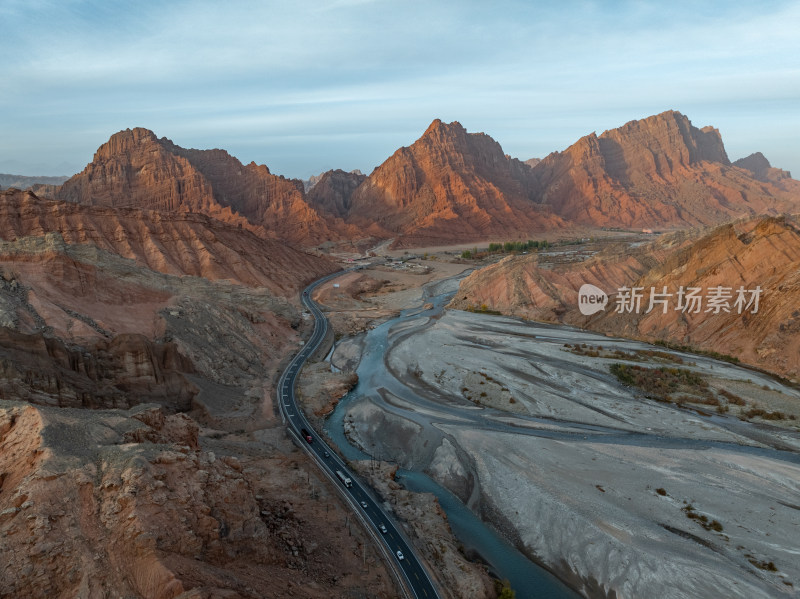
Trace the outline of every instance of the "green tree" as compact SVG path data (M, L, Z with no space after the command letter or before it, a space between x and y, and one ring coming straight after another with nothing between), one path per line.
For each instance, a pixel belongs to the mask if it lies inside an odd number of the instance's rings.
M515 599L516 595L515 591L511 588L510 583L506 578L502 581L495 581L498 599Z

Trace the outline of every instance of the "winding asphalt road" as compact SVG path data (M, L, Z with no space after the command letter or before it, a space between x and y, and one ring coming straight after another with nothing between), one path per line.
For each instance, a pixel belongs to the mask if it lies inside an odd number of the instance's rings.
M279 379L277 397L281 410L289 429L302 443L306 443L317 464L341 488L345 495L352 499L351 506L361 512L361 516L377 531L377 536L383 540L397 564L397 568L404 576L416 599L438 599L439 595L411 545L407 541L389 516L372 496L366 486L359 481L335 452L323 441L304 416L296 401L295 388L298 375L307 359L316 351L328 332L329 323L319 307L311 298L314 289L325 282L342 275L341 271L315 281L304 290L301 298L303 304L314 317L314 332L303 348L292 360ZM337 469L352 480L351 486L346 487L336 475ZM312 441L308 442L302 432L303 428L311 434ZM401 561L398 557L398 550L404 557ZM385 527L385 534L380 527Z

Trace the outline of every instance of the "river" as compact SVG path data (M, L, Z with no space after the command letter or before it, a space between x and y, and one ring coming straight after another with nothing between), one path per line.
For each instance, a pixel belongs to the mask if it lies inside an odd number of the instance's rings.
M495 577L508 580L518 599L578 599L580 596L550 573L527 558L504 538L477 517L456 497L422 472L399 469L397 481L410 491L433 493L446 513L452 530L467 551L476 553L489 567ZM388 343L387 334L395 325L415 319L434 316L440 313L455 291L447 282L438 282L426 288L424 298L434 306L427 310L416 308L403 311L399 316L381 324L367 333L363 355L357 371L359 383L338 405L326 422L325 429L330 439L349 460L363 460L379 456L371 456L352 445L344 434L343 419L349 404L358 398L368 389L374 389L375 377L381 376L382 383L393 386L394 377L386 376L383 359Z
M783 484L785 472L793 472L800 463L800 439L797 433L741 422L733 416L699 416L692 411L639 400L632 391L624 391L605 366L598 368L562 348L565 343L583 342L628 351L652 347L636 341L616 339L570 327L459 313L443 316L444 307L457 288L458 278L428 284L422 297L429 305L403 311L400 315L368 331L358 371L359 383L339 404L325 425L327 434L349 460L378 459L398 462L408 468L399 470L398 479L408 490L434 493L447 514L454 533L467 550L476 552L489 566L494 575L509 580L519 598L574 598L579 596L545 569L531 561L488 525L481 521L465 504L422 471L432 464L433 448L438 447L443 434L456 444L460 437L456 430L478 431L498 439L512 435L520 439L519 446L536 447L548 452L531 462L531 469L556 446L572 448L571 466L557 476L567 476L598 459L606 460L608 480L629 486L625 496L639 494L634 504L605 504L610 513L628 505L644 506L645 518L637 522L640 538L654 538L671 529L676 531L685 515L676 504L673 517L651 501L655 494L637 485L667 471L662 467L650 469L646 455L656 450L666 456L691 454L692 463L684 481L671 483L670 491L683 484L685 495L716 507L729 500L725 492L705 485L718 466L703 459L733 461L738 473L742 464L757 463ZM454 325L459 335L448 337L446 346L460 359L459 351L483 352L482 368L488 355L499 356L501 370L523 355L539 390L548 388L548 404L563 410L563 415L539 416L456 402L436 390L435 377L422 372L417 381L392 368L386 356L389 349L395 354L404 339L417 338L442 318L450 319L444 331L452 336ZM344 434L344 418L350 409L366 401L420 428L414 449L406 454L386 442L391 434L368 444L372 457L352 445ZM682 354L688 367L716 376L775 388L781 386L768 376L708 358ZM679 540L670 539L652 556L630 547L628 562L644 561L632 571L656 571L663 556L686 551ZM605 502L616 500L602 485L581 485L584 481L558 479L558 485L573 484L574 497L600 488ZM716 571L723 577L742 570L742 557L731 553ZM522 350L492 344L494 339L503 339L510 331L528 345ZM584 550L578 538L559 541L571 555ZM594 578L595 558L585 553L582 576ZM793 519L792 505L800 504L800 498L785 498L787 523ZM768 539L757 538L759 550L773 551L774 534ZM638 579L637 585L670 584L666 579ZM772 504L786 493L785 485L768 501ZM400 353L410 361L425 361L417 355ZM763 524L754 525L749 535L760 534ZM604 537L587 544L596 547L608 541ZM632 465L633 469L613 470L621 463ZM798 391L786 388L781 391L796 397ZM585 522L593 527L593 519L606 517L598 514ZM725 516L739 522L737 512ZM750 497L742 494L745 509ZM525 446L526 437L537 442ZM603 471L598 461L595 470Z

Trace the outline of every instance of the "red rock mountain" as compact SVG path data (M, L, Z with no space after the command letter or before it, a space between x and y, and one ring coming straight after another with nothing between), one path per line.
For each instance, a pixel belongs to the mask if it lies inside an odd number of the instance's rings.
M677 112L669 111L643 120L629 122L620 128L584 137L564 151L551 154L533 168L534 187L532 194L568 221L591 226L618 227L682 227L703 224L717 224L737 217L796 211L800 203L800 182L775 176L765 178L763 165L748 167L756 162L752 157L733 166L729 160L718 131L710 127L699 129L693 126L687 117Z
M755 178L761 181L775 183L780 186L780 182L791 183L784 180L791 179L791 174L787 171L773 167L761 152L757 152L738 160L733 163L736 166L742 168L751 172Z
M400 148L353 191L352 196L323 193L323 188L313 195L314 204L329 212L363 228L377 225L386 237L399 237L397 244L402 246L453 243L483 239L521 237L530 233L564 225L562 220L537 203L529 191L530 166L505 155L497 142L484 133L470 134L457 122L446 124L436 119L420 138L409 147Z
M312 245L338 236L305 200L301 182L273 175L265 165L243 164L223 150L187 150L176 145L166 138L159 139L148 129L136 128L119 132L98 149L91 163L81 172L64 183L55 193L56 199L90 205L133 207L164 211L201 212L215 218L302 245Z
M325 172L311 179L312 185L308 191L308 199L310 204L318 208L322 212L330 217L339 218L347 218L350 212L353 192L368 178L359 172L348 172L338 169Z
M436 119L416 142L398 150L368 176L336 170L321 174L306 193L302 182L273 175L265 165L243 164L223 150L187 150L145 129L122 130L100 147L88 167L56 189L55 198L84 204L144 208L162 211L199 212L253 231L304 246L314 246L329 241L395 238L395 246L419 246L531 237L555 229L606 227L667 228L717 224L736 218L797 211L800 201L800 184L757 153L731 164L717 129L694 127L686 116L670 110L597 135L590 134L563 151L525 163L506 156L498 143L484 133L469 133L457 122L447 124Z

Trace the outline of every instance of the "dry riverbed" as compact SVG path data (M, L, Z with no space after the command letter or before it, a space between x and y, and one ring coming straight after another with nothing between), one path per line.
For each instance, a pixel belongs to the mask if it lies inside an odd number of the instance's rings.
M728 405L720 389L745 400L745 407L733 402L727 413L716 406L649 400L642 389L624 386L608 369L615 363L657 368L664 365L664 357L626 359L587 355L565 346L587 342L629 354L650 349L644 344L495 316L451 311L404 321L388 332L384 372L364 384L362 397L350 404L344 425L352 441L372 454L427 472L531 556L590 597L784 597L795 596L800 577L797 540L800 536L800 438L795 421L744 423L738 417L743 409L775 401L790 415L800 401L799 392L761 374L699 356L671 353L684 361L679 367L709 381L712 395Z

